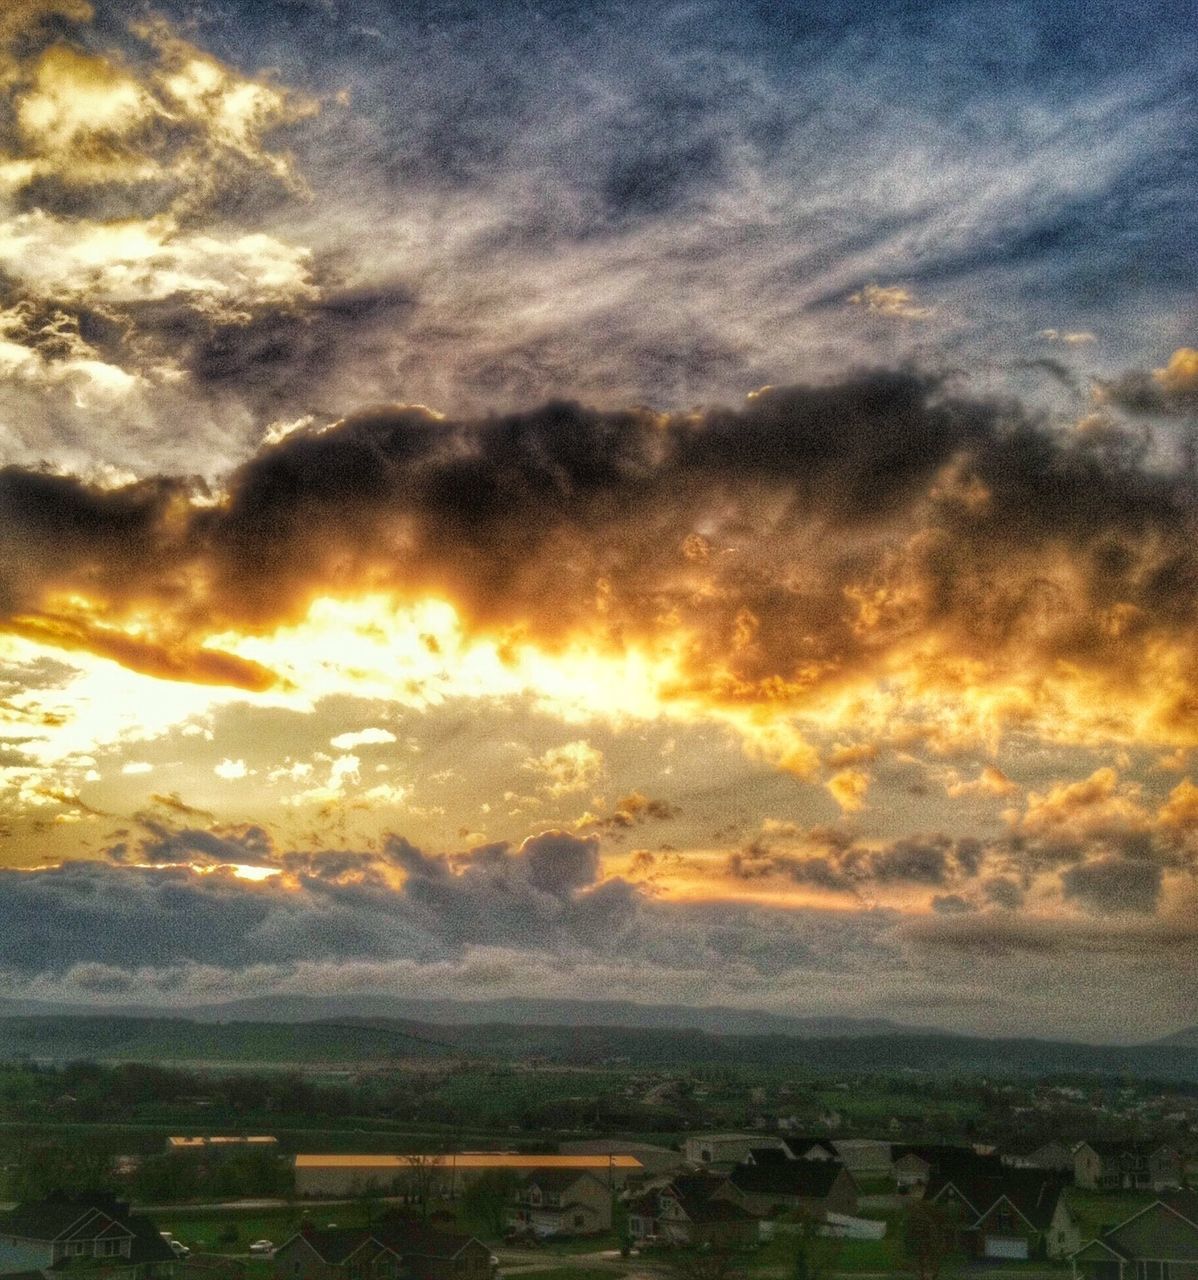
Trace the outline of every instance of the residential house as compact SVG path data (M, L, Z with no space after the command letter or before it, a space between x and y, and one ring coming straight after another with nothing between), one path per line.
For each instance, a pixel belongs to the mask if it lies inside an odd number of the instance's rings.
M24 1202L0 1216L0 1275L52 1271L56 1274L83 1269L106 1280L165 1280L174 1273L177 1258L148 1217L130 1212L128 1204L105 1192L74 1196L58 1195L38 1201Z
M786 1149L786 1144L781 1138L764 1136L760 1134L724 1133L700 1135L686 1138L683 1147L683 1153L687 1162L694 1165L729 1166L744 1161L752 1150L768 1147Z
M1071 1256L1075 1280L1196 1280L1198 1276L1198 1193L1173 1191L1164 1193L1152 1203L1085 1244Z
M729 1173L727 1181L715 1194L721 1198L728 1199L756 1216L763 1217L790 1210L803 1210L821 1215L830 1212L852 1216L857 1209L857 1185L840 1161L791 1158L779 1151L774 1158L762 1158L764 1153L757 1153L756 1159L738 1165Z
M317 1230L306 1227L281 1245L274 1253L275 1280L487 1280L491 1273L490 1250L474 1237L434 1230L419 1224L394 1220L369 1229L337 1229Z
M306 1226L298 1233L292 1236L276 1249L273 1256L273 1267L276 1280L347 1280L348 1272L346 1264L348 1257L372 1237L367 1229L349 1228L318 1230Z
M1142 1142L1096 1142L1080 1142L1074 1151L1074 1179L1079 1187L1097 1190L1129 1190L1140 1189L1158 1191L1182 1187L1184 1162L1180 1153L1166 1144Z
M785 1146L792 1157L798 1159L831 1160L836 1161L840 1159L833 1143L828 1139L816 1137L788 1136ZM746 1159L752 1163L755 1155L759 1154L763 1148L755 1148ZM764 1150L785 1154L780 1148L767 1148Z
M975 1148L940 1144L926 1144L908 1145L894 1144L891 1149L892 1157L891 1174L901 1192L925 1186L939 1177L955 1174L974 1176L997 1175L1002 1169L1000 1157L989 1152L979 1152Z
M1071 1255L1080 1245L1080 1232L1069 1205L1064 1181L1038 1170L1005 1170L1000 1176L948 1176L928 1185L924 1200L954 1211L962 1245L971 1256L990 1259L1062 1259Z
M854 1177L872 1177L889 1175L892 1167L891 1142L871 1138L859 1139L838 1139L831 1139L831 1144L838 1157Z
M574 1236L592 1234L611 1229L613 1190L592 1172L584 1170L542 1169L528 1174L520 1183L514 1194L509 1223L515 1230L540 1236Z
M1003 1153L1002 1162L1010 1167L1016 1168L1039 1169L1065 1175L1072 1179L1074 1171L1074 1154L1076 1143L1055 1139L1032 1148Z
M760 1229L757 1219L742 1207L717 1195L725 1180L705 1174L680 1175L645 1192L631 1201L628 1206L629 1235L635 1240L694 1246L743 1247L758 1242Z

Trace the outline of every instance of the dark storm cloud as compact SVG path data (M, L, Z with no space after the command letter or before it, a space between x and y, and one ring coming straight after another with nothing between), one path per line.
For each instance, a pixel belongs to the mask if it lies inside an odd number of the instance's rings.
M1087 968L1107 957L1119 964L1135 963L1141 973L1155 970L1167 975L1172 967L1191 962L1197 933L1191 921L1153 917L1145 913L1133 913L1118 924L1105 913L1078 917L1027 916L1006 911L936 913L904 920L895 932L901 939L929 953L941 952L971 959L986 957L1063 959L1077 964L1076 982L1085 983Z
M968 914L977 910L976 904L958 894L934 895L931 904L933 911L939 914L948 915Z
M1090 910L1107 913L1125 911L1151 914L1155 912L1161 894L1162 870L1158 864L1115 857L1107 857L1068 868L1061 875L1063 893L1067 899L1074 899Z
M738 879L751 879L780 874L796 883L830 891L857 891L884 884L940 887L976 876L981 860L981 849L974 839L956 841L946 836L904 837L875 848L861 843L844 831L815 828L798 834L806 844L824 847L820 852L797 852L771 847L764 837L729 855L728 873Z
M983 893L990 902L997 906L1014 910L1023 904L1024 893L1020 886L1013 880L1002 877L996 877L984 882L981 886Z
M1191 348L1177 351L1166 369L1151 370L1133 369L1098 385L1103 399L1133 414L1198 417L1198 356Z
M700 975L715 965L733 966L748 977L810 967L834 972L888 952L881 936L892 920L884 912L852 924L816 912L774 911L725 903L668 903L657 901L623 880L599 880L594 842L555 831L532 837L519 846L494 845L450 855L428 854L396 836L379 849L302 852L263 848L261 833L224 831L205 841L203 831L156 829L114 851L120 861L78 862L37 872L0 871L0 969L20 975L61 974L81 964L148 970L202 964L232 970L328 963L459 963L473 949L484 948L569 962L660 966ZM283 868L283 876L250 883L218 868L201 875L187 866L136 867L131 861L190 861L211 866L252 853L258 862ZM43 926L54 918L53 936Z
M261 413L273 413L295 403L311 404L332 374L369 355L381 358L383 347L397 340L407 323L416 301L404 285L349 289L330 287L317 298L247 306L225 317L189 303L186 297L126 311L141 340L189 373L198 392L235 394Z
M1062 660L1131 686L1142 678L1147 645L1176 644L1193 660L1198 572L1187 479L1148 465L1140 435L1066 433L1038 424L1015 404L965 398L918 374L875 372L824 385L768 389L740 408L661 416L642 410L600 412L569 403L480 420L445 420L421 410L384 408L355 414L330 427L299 429L232 472L220 503L194 503L187 479L162 477L114 489L12 467L0 472L0 610L27 634L118 656L140 669L260 687L270 675L196 643L207 630L232 625L268 626L300 616L314 595L374 589L447 592L474 627L524 626L551 642L579 631L651 637L667 615L694 634L690 679L717 699L792 697L860 671L912 636L923 634L961 656L985 662L1016 656L1029 667ZM45 609L50 592L85 594L114 622L135 606L157 609L163 633L138 639Z

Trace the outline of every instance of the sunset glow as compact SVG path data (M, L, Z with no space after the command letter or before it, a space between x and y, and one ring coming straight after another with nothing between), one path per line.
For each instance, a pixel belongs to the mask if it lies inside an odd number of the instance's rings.
M14 921L61 919L61 946L17 938L0 989L73 1000L93 981L182 1003L228 991L380 989L459 998L553 987L568 993L882 1015L970 1030L1090 1034L1115 1005L1147 1033L1181 1018L1198 881L1198 351L1193 308L1192 51L1145 19L1125 46L1103 14L995 16L984 5L942 6L923 27L886 9L657 8L413 14L390 5L194 5L22 0L0 27L0 420L0 878L11 878ZM119 915L128 946L98 951L93 937ZM1082 974L1103 994L1082 1008L1068 994ZM1173 976L1143 1000L1141 969Z

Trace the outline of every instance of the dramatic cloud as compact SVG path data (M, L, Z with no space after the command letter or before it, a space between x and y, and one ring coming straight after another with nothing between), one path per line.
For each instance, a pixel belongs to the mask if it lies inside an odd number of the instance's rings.
M1195 54L1173 9L1144 14L936 0L921 14L857 4L586 6L221 3L13 0L0 11L0 857L0 947L13 989L122 998L317 988L612 993L941 1017L963 1028L1083 1026L1118 1007L1145 1029L1181 1015L1198 853L1198 704L1198 367L1193 320Z
M1173 352L1166 365L1150 372L1132 370L1109 382L1100 385L1101 398L1133 413L1198 416L1198 349L1183 347Z
M1066 897L1077 899L1092 909L1103 912L1126 911L1154 913L1160 894L1162 873L1159 865L1116 858L1104 858L1069 868L1062 875L1062 885Z
M1151 465L1134 435L1077 435L1035 424L1013 404L967 399L914 374L874 373L823 386L766 389L741 409L678 414L604 413L566 404L480 421L455 421L415 408L357 413L329 427L299 426L232 473L214 497L172 476L108 487L11 467L0 473L0 612L10 630L52 645L88 649L153 674L260 690L292 678L244 654L236 636L301 622L319 597L386 593L396 600L447 597L466 632L557 649L585 643L612 654L637 650L659 665L653 696L680 707L717 707L766 758L807 773L816 759L781 718L813 712L856 688L866 697L864 725L894 734L894 700L879 702L882 681L909 699L944 699L965 734L986 735L1009 718L1079 742L1119 736L1110 709L1159 742L1189 743L1198 622L1185 586L1196 574L1193 501L1185 477ZM590 785L596 763L574 743L537 762L558 792ZM866 773L845 767L829 785L850 810L864 803Z

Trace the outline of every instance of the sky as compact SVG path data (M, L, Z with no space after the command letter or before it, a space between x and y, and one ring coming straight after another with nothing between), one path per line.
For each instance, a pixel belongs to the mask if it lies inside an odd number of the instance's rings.
M1134 1042L1198 1021L1198 134L1198 50L1188 3L614 3L327 0L7 0L0 31L0 996L185 1005L274 992L611 998L865 1016L962 1031Z

